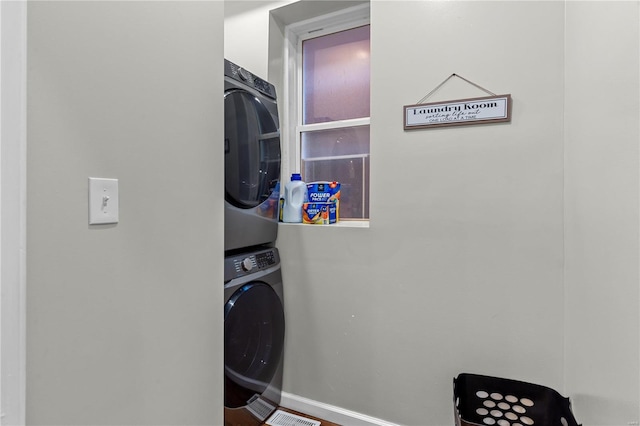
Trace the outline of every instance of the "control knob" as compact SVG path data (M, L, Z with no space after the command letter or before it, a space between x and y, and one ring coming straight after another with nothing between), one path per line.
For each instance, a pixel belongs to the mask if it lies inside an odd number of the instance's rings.
M237 72L238 72L239 77L244 81L246 81L250 79L250 73L246 70L242 68L238 68Z
M251 271L253 269L253 265L254 266L252 261L251 258L247 257L241 262L241 266L244 271L247 272Z

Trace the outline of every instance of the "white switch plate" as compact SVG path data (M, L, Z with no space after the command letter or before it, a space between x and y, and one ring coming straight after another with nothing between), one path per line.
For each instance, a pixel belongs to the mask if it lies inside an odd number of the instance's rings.
M119 208L118 183L118 179L94 178L89 177L89 225L100 224L111 224L118 223L119 219Z

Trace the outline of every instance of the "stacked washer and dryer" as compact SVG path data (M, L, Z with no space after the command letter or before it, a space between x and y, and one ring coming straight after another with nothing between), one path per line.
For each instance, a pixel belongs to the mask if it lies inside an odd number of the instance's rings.
M275 89L273 85L225 59L224 82L225 135L224 143L225 157L225 249L224 272L224 366L225 424L230 425L260 425L278 406L281 394L284 335L284 321L283 294L279 254L274 245L277 236L279 200L280 156L280 132Z

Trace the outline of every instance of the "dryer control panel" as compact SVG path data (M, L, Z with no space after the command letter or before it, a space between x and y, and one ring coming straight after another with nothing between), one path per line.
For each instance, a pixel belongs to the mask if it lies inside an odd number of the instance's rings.
M280 261L278 252L276 248L269 248L262 250L236 254L232 256L225 257L225 283L235 278L241 277L245 275L258 272L278 265Z
M276 95L275 86L232 62L225 59L225 76L232 78L276 100Z

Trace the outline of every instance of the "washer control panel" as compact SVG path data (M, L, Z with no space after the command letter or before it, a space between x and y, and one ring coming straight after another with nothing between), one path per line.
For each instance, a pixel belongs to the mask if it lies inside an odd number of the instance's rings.
M256 262L255 257L248 257L244 259L239 263L236 263L236 271L240 271L241 270L247 272L251 271L256 265Z
M225 282L245 275L258 272L269 268L278 265L280 260L278 252L276 248L269 248L258 251L254 251L249 253L241 253L231 256L225 257Z
M258 267L263 268L269 267L274 265L276 264L275 255L273 251L266 251L268 252L261 253L255 256L255 258L258 264Z

